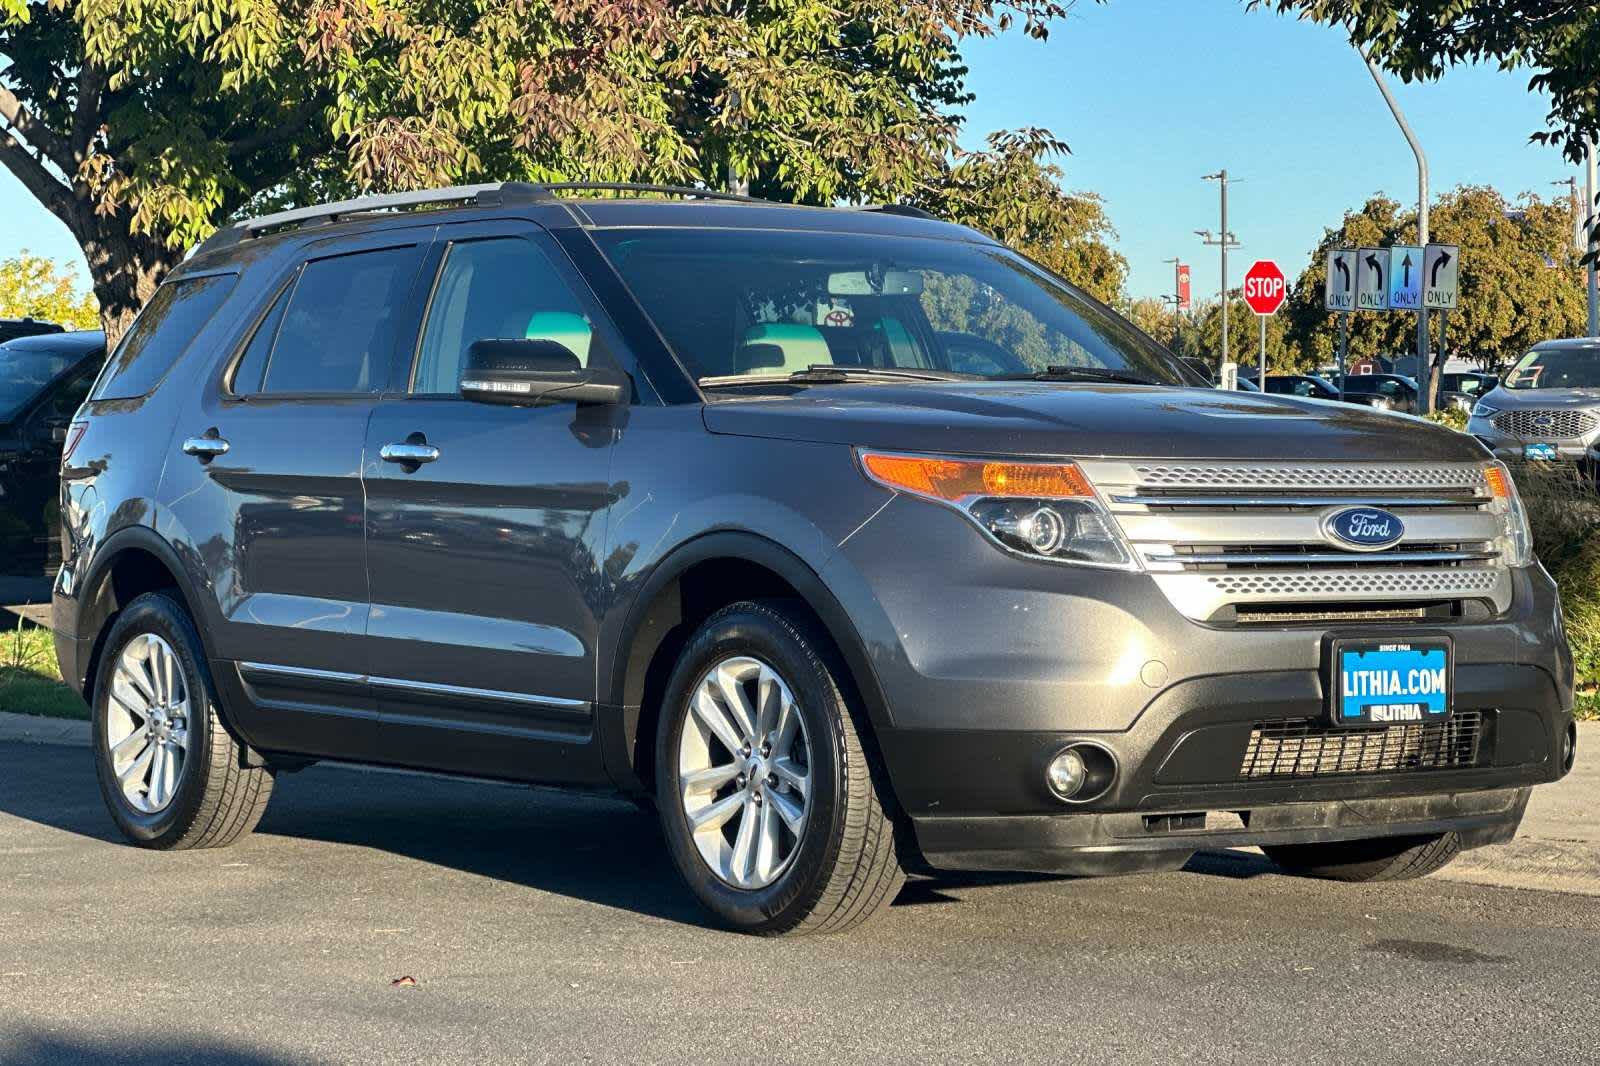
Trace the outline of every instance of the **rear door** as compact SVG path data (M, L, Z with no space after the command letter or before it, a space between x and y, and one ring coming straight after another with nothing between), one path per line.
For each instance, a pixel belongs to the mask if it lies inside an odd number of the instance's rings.
M616 495L608 477L613 448L626 417L627 407L507 407L465 401L457 392L463 356L470 343L483 338L539 338L563 343L586 365L619 363L620 342L560 247L532 222L499 220L444 226L427 270L432 284L416 349L403 359L367 430L365 463L372 607L367 619L373 693L380 709L385 759L410 765L553 782L604 781L594 737L595 650L606 579L602 568L608 510ZM384 461L385 447L407 444L429 449L426 463Z
M192 534L222 613L212 633L219 682L233 688L243 730L262 748L358 758L372 756L377 729L366 684L365 634L368 599L361 464L366 428L377 398L387 386L396 346L414 330L413 288L432 227L385 231L313 245L307 255L261 300L241 346L180 421L166 492L176 516Z

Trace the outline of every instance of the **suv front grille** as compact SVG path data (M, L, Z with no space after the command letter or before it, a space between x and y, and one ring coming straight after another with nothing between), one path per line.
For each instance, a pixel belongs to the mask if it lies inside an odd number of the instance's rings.
M1477 764L1483 729L1483 713L1475 710L1460 711L1444 722L1396 724L1366 728L1337 728L1312 718L1255 723L1238 775L1241 780L1290 779L1435 770L1471 767Z
M1570 440L1580 438L1593 430L1596 424L1595 416L1585 411L1572 409L1528 409L1503 411L1494 417L1493 424L1500 432L1517 437L1548 440Z
M1503 531L1481 462L1312 462L1084 460L1084 466L1146 570L1178 610L1191 619L1225 625L1250 606L1309 604L1350 608L1428 604L1443 606L1448 617L1463 617L1481 601L1500 614L1510 605L1511 581L1497 542ZM1330 534L1326 521L1339 510L1356 507L1380 509L1397 515L1405 526L1401 541L1380 551L1359 551Z

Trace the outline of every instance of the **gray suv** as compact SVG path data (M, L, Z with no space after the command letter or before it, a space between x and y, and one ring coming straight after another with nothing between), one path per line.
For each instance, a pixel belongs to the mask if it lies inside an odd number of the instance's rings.
M1600 456L1600 338L1551 340L1535 346L1507 371L1502 386L1485 395L1474 405L1468 428L1494 455L1509 459L1531 458L1583 463L1592 470Z
M623 793L657 809L666 845L691 892L727 926L764 934L846 930L892 901L908 871L989 869L1098 874L1177 868L1197 849L1260 844L1285 870L1358 882L1422 875L1464 849L1511 839L1532 788L1571 767L1573 672L1553 583L1537 563L1512 478L1467 435L1358 407L1215 390L1121 317L985 235L903 208L827 209L781 206L693 190L609 189L633 198L514 183L360 200L259 218L219 232L167 278L119 347L71 429L61 471L65 554L53 599L60 666L93 707L94 760L109 812L126 838L150 849L222 846L255 826L279 777L321 759Z

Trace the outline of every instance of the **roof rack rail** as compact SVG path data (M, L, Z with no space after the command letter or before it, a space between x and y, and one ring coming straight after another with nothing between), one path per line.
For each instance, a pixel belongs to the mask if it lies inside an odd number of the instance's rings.
M682 196L686 198L731 202L765 204L774 202L751 196L695 187L660 184L609 182L559 182L555 183L543 183L538 187L551 192L580 191L650 192Z
M892 203L890 204L875 204L863 206L860 210L908 217L937 220L937 216L923 209L911 205Z
M346 200L282 211L241 221L217 230L196 249L195 255L231 246L271 230L294 225L328 224L352 214L420 206L465 203L493 206L509 203L550 201L558 191L578 191L654 192L698 199L750 203L769 203L756 197L685 186L611 182L574 182L536 183L508 181L363 196Z
M297 224L327 224L352 214L438 204L473 203L491 205L553 199L542 185L513 181L459 186L364 196L341 201L281 211L245 220L220 229L200 245L195 254L228 247L259 235L264 231Z

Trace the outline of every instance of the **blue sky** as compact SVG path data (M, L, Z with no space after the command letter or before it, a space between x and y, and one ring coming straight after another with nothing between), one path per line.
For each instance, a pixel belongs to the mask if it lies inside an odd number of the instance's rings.
M1415 163L1359 57L1337 31L1246 8L1242 0L1115 0L1107 6L1082 0L1043 44L1012 33L965 47L976 101L969 110L967 142L976 147L985 131L1029 125L1047 126L1069 143L1074 153L1063 161L1067 186L1103 194L1130 268L1129 290L1138 297L1171 291L1171 268L1162 260L1183 255L1193 266L1196 297L1215 292L1218 277L1215 249L1202 248L1193 230L1217 227L1217 187L1199 178L1224 166L1240 179L1230 195L1230 226L1244 243L1233 278L1255 258L1275 258L1294 275L1326 227L1377 190L1409 202L1415 198ZM1576 173L1555 150L1529 144L1528 134L1543 128L1546 100L1526 90L1527 73L1477 68L1453 71L1440 82L1395 88L1428 153L1435 191L1465 182L1492 184L1511 195L1528 189L1549 196L1550 182ZM0 169L0 258L24 248L81 265L76 246L64 227L34 202L9 174Z

